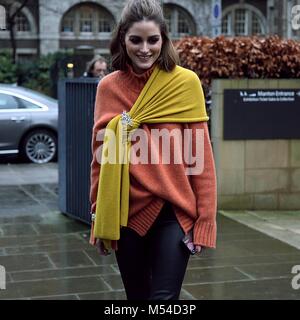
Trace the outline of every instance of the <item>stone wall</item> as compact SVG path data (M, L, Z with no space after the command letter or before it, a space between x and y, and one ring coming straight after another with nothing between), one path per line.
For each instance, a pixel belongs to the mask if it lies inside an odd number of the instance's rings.
M217 171L218 187L218 203L219 209L281 209L285 210L300 209L300 140L227 140L223 140L223 89L237 89L241 88L246 89L300 89L300 80L271 80L267 80L214 80L212 87L211 135L213 146Z
M63 16L69 9L75 5L84 2L76 0L63 0L65 1L57 0L40 0L40 5L39 12L40 20L39 24L40 30L40 50L42 54L45 54L59 50L60 36L60 26ZM196 26L198 36L199 35L210 35L211 31L210 20L211 8L211 4L210 0L203 0L199 1L195 0L170 0L166 1L163 1L163 3L178 5L189 13L193 19ZM116 21L119 20L125 1L121 0L109 1L111 0L92 0L88 1L100 5L108 10L112 14Z

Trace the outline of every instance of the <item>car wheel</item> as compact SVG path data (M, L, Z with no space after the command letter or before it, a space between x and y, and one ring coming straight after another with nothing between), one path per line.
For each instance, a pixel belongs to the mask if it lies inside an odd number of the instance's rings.
M34 163L41 164L49 162L56 158L57 150L57 139L55 135L50 131L43 129L39 130L36 130L28 134L25 138L21 147L21 154L25 159L30 161Z

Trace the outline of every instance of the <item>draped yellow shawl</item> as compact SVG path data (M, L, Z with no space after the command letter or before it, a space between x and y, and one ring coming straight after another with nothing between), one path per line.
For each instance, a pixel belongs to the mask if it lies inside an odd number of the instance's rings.
M177 66L170 72L163 71L156 66L133 106L129 112L117 115L107 124L105 131L97 195L96 211L96 215L94 223L94 237L102 239L106 248L111 248L111 240L118 240L120 237L120 228L127 225L129 206L129 190L130 186L129 173L129 161L127 161L131 144L128 134L130 134L143 123L151 123L178 122L182 123L206 121L209 119L206 113L204 96L199 78L195 73L187 69ZM116 157L114 163L104 160L108 153L108 148L112 148ZM115 132L115 138L108 132Z

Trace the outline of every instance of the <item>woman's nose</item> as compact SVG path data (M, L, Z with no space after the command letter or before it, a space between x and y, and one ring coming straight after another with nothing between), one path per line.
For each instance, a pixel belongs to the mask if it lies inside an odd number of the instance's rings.
M141 49L141 52L146 53L149 51L148 44L147 42L143 42Z

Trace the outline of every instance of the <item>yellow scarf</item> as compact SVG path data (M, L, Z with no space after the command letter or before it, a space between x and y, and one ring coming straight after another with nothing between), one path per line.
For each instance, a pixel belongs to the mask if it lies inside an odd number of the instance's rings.
M129 112L117 115L108 123L106 127L102 152L101 168L99 178L96 209L96 215L94 225L94 237L103 239L106 249L111 248L111 240L118 240L120 237L120 230L121 226L127 226L129 206L129 190L130 186L129 173L129 163L128 159L131 143L128 136L143 123L163 123L178 122L182 123L206 121L209 119L206 113L205 102L200 80L195 73L187 69L177 66L170 72L163 71L156 66L135 103ZM103 161L108 154L108 149L113 147L116 162L111 163ZM114 132L114 137L107 131Z

